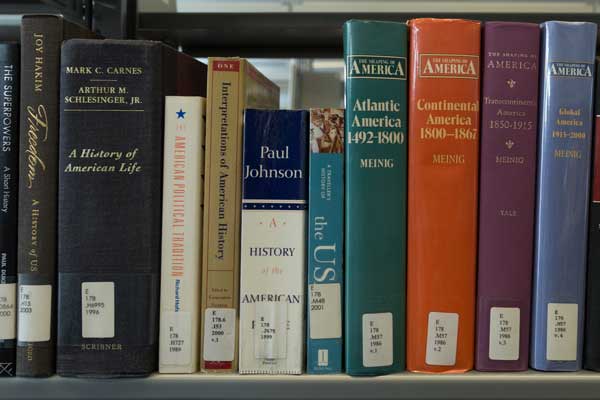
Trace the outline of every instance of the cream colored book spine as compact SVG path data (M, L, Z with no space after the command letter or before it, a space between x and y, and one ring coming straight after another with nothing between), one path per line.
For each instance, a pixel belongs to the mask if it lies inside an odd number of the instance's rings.
M244 174L242 208L240 308L240 335L239 374L301 374L304 366L305 324L306 261L308 190L308 112L284 110L279 111L250 109L246 111L244 137Z
M162 242L161 284L160 336L159 341L159 373L192 373L198 370L200 323L200 305L203 204L204 168L204 148L206 99L201 97L183 96L167 96L165 100L165 135L164 142Z

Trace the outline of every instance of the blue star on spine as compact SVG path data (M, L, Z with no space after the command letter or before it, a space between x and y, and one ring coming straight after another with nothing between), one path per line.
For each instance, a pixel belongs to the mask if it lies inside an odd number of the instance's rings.
M180 108L180 109L177 113L176 111L177 117L177 119L182 119L186 118L183 116L187 113L185 112Z

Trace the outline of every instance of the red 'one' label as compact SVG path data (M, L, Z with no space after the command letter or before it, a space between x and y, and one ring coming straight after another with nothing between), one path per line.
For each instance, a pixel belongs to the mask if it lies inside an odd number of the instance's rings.
M239 71L240 61L238 60L215 60L217 61L213 61L213 70L218 71L224 71L237 72Z

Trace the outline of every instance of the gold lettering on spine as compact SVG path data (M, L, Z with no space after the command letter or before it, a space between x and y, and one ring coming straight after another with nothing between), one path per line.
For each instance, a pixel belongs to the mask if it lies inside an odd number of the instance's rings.
M35 56L34 57L34 74L33 78L34 84L34 91L40 93L43 91L44 77L43 73L44 63L44 35L39 33L34 33L33 35Z
M121 343L85 343L80 345L81 351L122 351L123 347Z
M560 147L564 146L568 148L556 148L553 153L554 159L574 159L578 160L583 158L583 154L580 150L569 148L569 142L581 140L586 140L587 136L587 132L577 129L582 129L585 125L582 116L582 109L580 108L560 107L555 122L557 129L552 130L551 135L552 139L561 141Z
M31 217L31 223L30 240L31 248L28 253L29 257L29 268L31 272L38 272L39 270L38 251L37 253L38 242L39 220L40 216L39 201L34 199L32 200Z
M27 187L31 189L36 178L37 174L37 169L38 163L42 170L45 170L46 166L39 154L39 141L46 142L48 135L48 121L45 107L43 105L39 105L36 109L30 106L27 107L28 118L28 128L27 132L28 142L27 148L25 152L27 160Z

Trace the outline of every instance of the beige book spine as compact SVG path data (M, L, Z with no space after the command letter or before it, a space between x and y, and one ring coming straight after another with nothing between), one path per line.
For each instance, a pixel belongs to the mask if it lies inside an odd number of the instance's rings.
M209 58L209 62L206 153L205 176L206 180L202 278L202 338L201 371L206 372L233 372L237 370L239 263L241 199L242 111L244 106L243 87L243 59L218 59Z
M279 88L265 77L246 60L239 58L209 58L207 119L206 156L205 172L206 184L205 189L204 232L202 274L201 339L202 344L201 367L202 372L223 373L237 372L238 368L240 245L243 139L243 114L245 108L279 108Z

